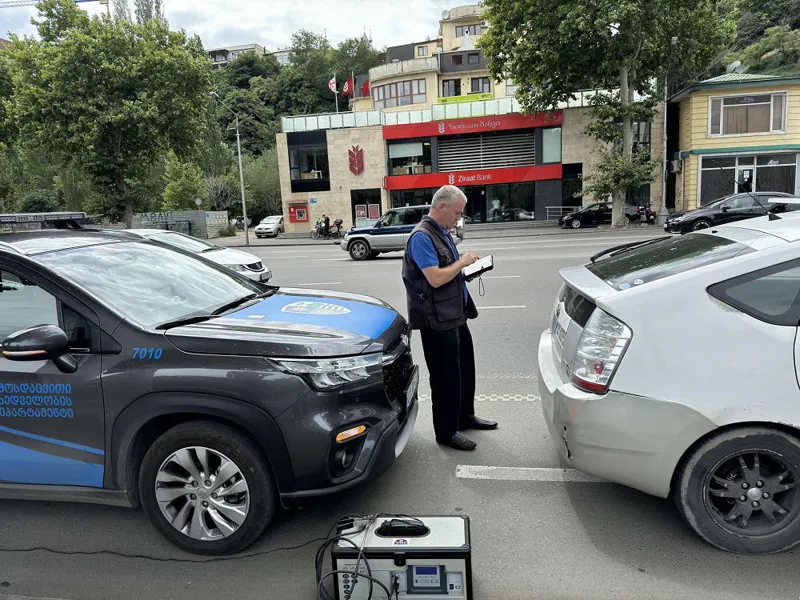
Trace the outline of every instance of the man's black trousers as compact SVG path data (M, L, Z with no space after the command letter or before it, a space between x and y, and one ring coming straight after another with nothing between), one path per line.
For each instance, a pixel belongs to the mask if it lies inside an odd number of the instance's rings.
M444 331L436 331L426 327L420 331L425 360L430 374L430 381L434 429L437 440L449 440L458 430L460 420L474 415L475 379L475 362L473 342L469 327L465 324L460 327Z

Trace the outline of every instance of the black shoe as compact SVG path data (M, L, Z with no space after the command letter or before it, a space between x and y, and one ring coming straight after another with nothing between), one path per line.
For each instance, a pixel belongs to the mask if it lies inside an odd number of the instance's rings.
M438 444L450 447L458 450L469 451L476 449L477 444L473 441L459 433L455 433L450 439L437 439Z
M482 419L474 415L462 419L458 430L467 430L471 429L480 430L492 430L498 428L498 422Z

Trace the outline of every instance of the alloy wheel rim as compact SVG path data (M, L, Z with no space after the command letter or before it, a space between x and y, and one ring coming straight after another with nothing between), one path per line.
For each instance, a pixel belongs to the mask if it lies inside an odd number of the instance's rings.
M212 541L228 537L236 532L247 518L250 506L249 487L241 469L225 455L215 450L201 446L191 446L175 451L161 465L156 475L155 488L156 499L162 514L174 528L192 539L200 541Z
M715 523L727 532L739 536L757 537L774 534L784 529L794 522L800 514L800 496L797 485L797 474L794 469L786 464L782 456L772 451L747 449L730 455L719 461L709 473L703 486L705 506Z

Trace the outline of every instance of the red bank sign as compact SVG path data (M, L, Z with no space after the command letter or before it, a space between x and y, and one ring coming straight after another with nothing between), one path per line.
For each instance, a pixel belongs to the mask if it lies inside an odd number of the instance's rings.
M563 112L559 110L551 113L538 113L527 115L516 113L494 116L476 117L461 119L450 119L420 123L396 125L388 125L383 127L383 136L385 140L453 135L497 131L542 127L559 126L563 124Z
M388 190L396 190L430 188L434 188L449 184L459 186L481 185L557 179L562 179L562 165L557 163L552 165L532 166L449 172L415 175L386 176L384 188Z

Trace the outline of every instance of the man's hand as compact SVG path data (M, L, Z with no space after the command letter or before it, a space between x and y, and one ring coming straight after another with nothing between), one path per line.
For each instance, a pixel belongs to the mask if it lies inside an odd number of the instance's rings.
M471 265L480 259L478 256L472 253L466 253L460 257L460 261L464 266L461 268Z

